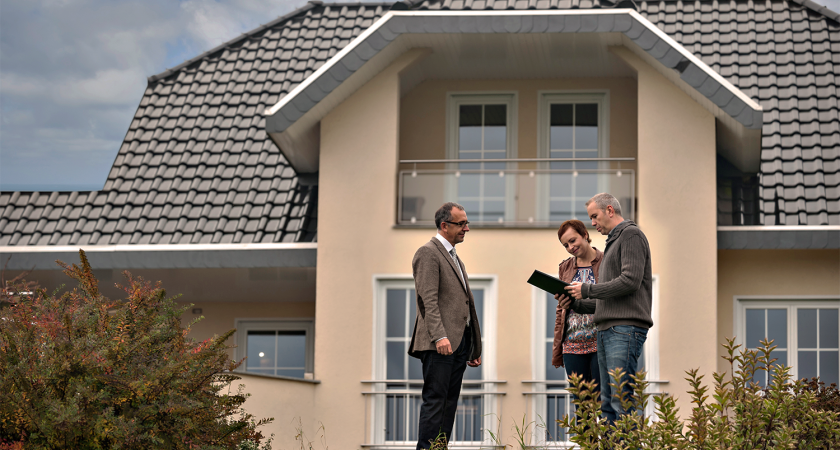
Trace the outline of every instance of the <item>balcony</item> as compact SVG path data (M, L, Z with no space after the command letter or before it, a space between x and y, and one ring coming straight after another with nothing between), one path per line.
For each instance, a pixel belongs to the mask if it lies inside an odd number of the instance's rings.
M445 202L454 201L464 206L472 226L535 228L554 227L569 219L587 220L585 202L599 192L609 192L620 200L625 218L635 220L635 170L620 167L635 162L635 158L537 158L531 159L437 160L401 160L404 169L399 172L399 199L397 224L403 226L434 226L434 212Z
M415 448L418 438L419 415L423 380L368 380L361 383L371 386L371 390L362 392L367 398L366 407L366 418L372 418L373 423L365 423L366 437L362 449L383 450ZM449 449L502 449L492 439L489 432L499 433L497 418L501 416L499 397L507 394L498 390L499 385L506 384L505 380L464 380L458 403Z

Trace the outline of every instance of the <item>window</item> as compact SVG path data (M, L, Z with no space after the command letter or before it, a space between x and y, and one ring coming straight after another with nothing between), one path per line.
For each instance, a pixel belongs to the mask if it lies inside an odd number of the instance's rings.
M482 160L515 158L515 136L516 94L497 94L493 95L449 95L448 159L472 162L461 162L451 169L458 169L453 180L449 180L447 189L449 196L465 207L474 222L502 222L512 220L514 187L505 176L504 171L509 165L503 162L478 162Z
M576 94L546 93L541 95L539 118L540 123L539 136L540 158L599 158L608 156L608 93ZM588 217L584 205L586 201L598 192L609 191L607 177L598 172L599 168L608 168L602 163L594 161L551 162L542 166L552 171L542 181L540 204L544 205L541 220L560 222L573 218L582 219Z
M311 378L313 371L314 347L314 324L313 320L253 319L240 319L236 321L237 337L237 359L246 358L238 370L254 374L298 378Z
M540 442L568 442L568 436L556 421L575 412L571 394L566 390L568 386L567 375L564 368L555 368L551 365L557 302L553 296L537 288L532 288L532 308L533 314L532 341L534 345L534 356L533 365L534 375L533 392L529 395L532 399L533 420L540 424L545 424L545 430L535 429L536 432L545 434L534 437ZM639 371L647 371L647 380L651 382L648 393L659 393L658 368L658 330L655 325L649 332L640 358ZM659 300L658 275L654 275L652 289L653 293L652 314L654 323L658 323ZM653 399L645 413L649 418L654 414Z
M376 444L416 445L418 435L419 413L421 404L422 374L422 363L407 354L416 318L416 296L413 279L399 279L381 280L377 283L376 314L374 336L374 368L375 390L383 393L373 398L373 439ZM490 312L494 308L495 282L470 278L470 282L482 331L482 365L477 368L468 367L465 374L454 427L452 442L481 442L488 437L484 430L493 423L489 415L495 411L495 400L480 381L491 379L494 373L491 330L494 317Z
M818 377L827 384L836 383L840 384L840 332L837 325L840 320L840 299L795 299L775 300L744 298L736 299L735 322L736 342L750 349L758 348L762 339L772 339L776 348L770 356L777 359L776 363L790 366L794 378L809 378ZM768 377L765 371L759 371L754 380L763 386L768 383Z

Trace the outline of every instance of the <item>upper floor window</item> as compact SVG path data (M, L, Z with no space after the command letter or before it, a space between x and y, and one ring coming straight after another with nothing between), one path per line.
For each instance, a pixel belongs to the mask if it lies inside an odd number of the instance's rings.
M448 182L447 195L464 206L470 213L471 220L481 222L503 222L512 218L514 187L504 175L507 164L503 162L480 162L486 160L516 158L515 141L516 130L515 123L517 102L515 94L471 95L449 95L448 159L463 161L456 165L455 179Z
M537 191L542 195L538 203L542 205L540 220L558 222L574 218L583 219L587 217L584 205L587 200L599 192L610 191L611 176L601 170L610 168L606 164L595 161L586 161L587 158L605 158L609 156L608 143L608 94L604 92L567 94L563 93L543 93L540 99L539 124L540 158L556 158L583 159L579 161L552 162L543 167L550 169L547 176L542 177L543 188Z

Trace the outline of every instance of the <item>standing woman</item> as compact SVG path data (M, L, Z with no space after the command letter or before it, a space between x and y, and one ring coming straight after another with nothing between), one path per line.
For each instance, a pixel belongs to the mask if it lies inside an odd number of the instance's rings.
M565 367L567 374L576 373L588 381L593 381L600 385L600 374L597 355L597 331L593 319L593 314L579 314L573 311L560 308L558 301L555 324L552 363L556 367ZM558 231L558 238L567 252L573 256L559 264L559 278L563 281L596 284L603 253L590 245L591 240L584 223L578 220L569 220L562 223Z

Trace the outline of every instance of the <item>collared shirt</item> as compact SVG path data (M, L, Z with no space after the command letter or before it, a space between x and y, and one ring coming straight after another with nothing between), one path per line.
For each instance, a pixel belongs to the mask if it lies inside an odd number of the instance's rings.
M451 254L451 252L454 246L450 244L448 240L439 233L437 233L435 237L443 244L447 252ZM453 259L461 277L463 283L466 288L465 278L460 265L454 257Z
M451 251L454 247L447 239L438 232L435 236L442 244L447 252L450 253L451 258ZM460 265L454 257L453 259L461 277L463 283L466 288L465 278ZM447 339L447 337L445 336L434 342L437 342L443 339ZM470 323L469 316L466 323L468 327Z

